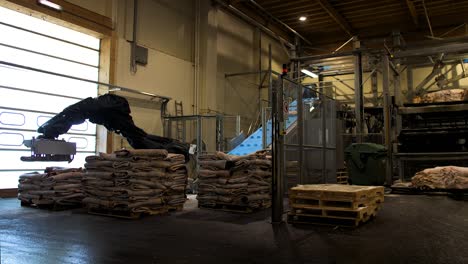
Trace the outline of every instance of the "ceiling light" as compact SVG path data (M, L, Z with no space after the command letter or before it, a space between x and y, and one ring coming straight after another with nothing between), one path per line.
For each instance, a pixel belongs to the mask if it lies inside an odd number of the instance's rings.
M302 69L301 72L307 75L312 78L318 78L318 75L308 70L304 69Z
M299 17L299 20L302 21L306 21L307 19L307 17L303 16Z
M62 10L62 7L59 5L50 1L46 0L38 0L39 5L40 4L56 10Z

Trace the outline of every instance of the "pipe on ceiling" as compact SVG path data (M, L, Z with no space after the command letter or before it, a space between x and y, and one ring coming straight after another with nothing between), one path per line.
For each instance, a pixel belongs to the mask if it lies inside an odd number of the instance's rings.
M444 53L467 53L468 51L468 47L467 43L454 43L452 44L441 45L435 46L429 46L418 48L413 48L401 51L398 51L394 53L394 58L402 58L416 56L427 56L439 54Z
M270 13L254 0L249 0L249 2L266 14L268 16L281 25L286 28L294 34L300 38L305 42L310 45L313 45L309 40L304 37L299 33L288 25L279 19L274 16Z
M234 14L242 19L246 22L260 29L265 33L274 38L278 39L289 47L294 48L295 46L290 42L277 34L270 29L263 25L233 6L224 2L225 1L219 0L213 0L217 3Z
M290 60L298 61L317 60L329 58L339 57L343 57L350 56L354 55L355 51L347 51L345 52L329 54L316 55L306 56L301 57L293 58Z
M133 0L133 17L132 32L131 53L130 70L132 74L135 74L137 71L136 52L137 44L137 33L138 13L138 0Z

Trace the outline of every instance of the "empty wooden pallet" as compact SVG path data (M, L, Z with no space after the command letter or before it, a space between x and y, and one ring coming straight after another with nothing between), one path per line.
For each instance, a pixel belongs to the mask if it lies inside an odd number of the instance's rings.
M271 202L262 203L259 207L252 207L246 204L238 204L222 203L218 202L218 203L211 205L200 205L197 207L204 209L209 209L213 210L229 212L238 213L251 213L255 212L271 207Z
M356 227L367 222L372 219L377 215L377 211L372 212L372 213L360 218L343 217L327 216L319 216L299 213L295 214L289 213L287 219L288 223L295 225L296 224L304 224L323 225L327 225L349 227Z
M336 184L320 184L318 185L300 185L290 189L289 200L291 211L288 215L288 222L295 224L299 223L320 224L325 224L347 226L356 226L367 221L376 215L380 207L384 200L384 188L371 186L356 186Z
M348 173L346 169L342 169L338 171L337 172L337 183L340 184L348 184L348 180L349 178Z
M21 206L24 207L28 207L32 208L48 210L53 211L59 211L70 210L80 208L84 207L82 206L84 205L80 203L74 204L60 204L56 203L48 204L43 204L31 202L21 201Z
M112 209L106 208L99 206L88 206L88 213L90 214L117 218L130 219L139 219L144 216L153 215L160 215L167 214L169 210L169 208L167 207L163 207L156 210L156 209L149 210L144 212L134 212L130 210L126 210Z

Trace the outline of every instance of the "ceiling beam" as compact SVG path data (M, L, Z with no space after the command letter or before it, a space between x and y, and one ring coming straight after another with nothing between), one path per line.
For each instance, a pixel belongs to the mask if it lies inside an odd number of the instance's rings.
M254 12L250 10L246 9L239 9L234 6L229 4L223 0L212 0L221 6L220 7L224 8L224 9L229 11L236 16L240 18L246 22L257 27L267 34L275 39L277 39L282 43L288 45L288 47L294 47L287 32L279 29L274 25L269 25L261 16Z
M306 43L310 45L311 43L309 40L304 37L299 33L288 25L270 13L254 0L249 0L247 1L258 9L262 11L262 13L280 25L287 29L295 35L301 39Z
M348 35L353 36L353 30L349 23L348 23L328 1L329 0L319 0L317 1L324 10L336 21L339 25Z
M406 0L407 6L408 6L409 12L415 25L418 26L419 24L418 16L417 11L414 4L413 0Z

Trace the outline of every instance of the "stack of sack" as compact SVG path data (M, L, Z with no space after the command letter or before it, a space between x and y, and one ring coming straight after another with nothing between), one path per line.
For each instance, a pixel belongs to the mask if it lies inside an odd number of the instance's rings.
M157 214L165 212L169 209L181 209L186 200L185 193L187 182L187 173L184 154L168 154L167 150L161 149L142 149L140 150L120 150L110 154L102 153L98 156L87 156L85 166L86 172L83 182L86 198L82 201L92 208L139 213Z
M411 181L411 186L416 188L429 189L468 189L468 168L463 167L449 166L443 167L438 167L426 169L415 174Z
M233 156L218 152L214 154L199 156L199 162L200 168L198 176L198 192L197 199L200 207L214 207L219 204L224 205L228 205L243 206L256 209L265 208L271 206L271 181L272 175L271 160L271 156L267 156L267 152L262 151L246 156Z
M450 102L463 101L468 100L468 90L462 89L447 89L449 90L444 90L428 93L421 97L416 97L413 99L413 103L429 103Z
M65 168L49 167L42 173L36 173L38 172L22 174L19 178L18 193L18 199L22 201L24 204L35 205L61 205L70 206L81 205L84 195L81 182L84 174L81 168L77 169L73 168L69 169Z

